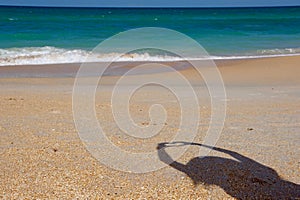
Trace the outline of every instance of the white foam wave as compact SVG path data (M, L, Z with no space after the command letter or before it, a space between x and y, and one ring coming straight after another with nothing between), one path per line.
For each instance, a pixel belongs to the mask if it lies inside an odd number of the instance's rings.
M78 50L68 50L51 47L45 46L47 47L38 47L18 48L4 49L0 49L0 65L14 65L37 64L45 64L66 63L71 63L84 61L88 55L88 51Z
M287 48L281 49L275 48L277 49L270 49L262 50L258 50L257 53L263 55L273 55L288 54L299 54L300 52L300 48Z
M237 56L218 56L202 57L184 58L172 56L164 55L156 55L154 56L147 53L134 53L123 55L117 53L99 54L94 54L90 51L80 50L70 50L46 46L47 47L36 47L20 48L0 49L0 66L19 65L31 65L48 64L71 63L94 62L108 62L115 61L119 62L124 61L158 61L162 62L167 61L198 60L203 60L212 59L216 60L239 59L269 57L285 56L294 55L300 55L300 49L284 49L262 50L257 52L257 55ZM116 56L119 59L115 60Z
M9 21L17 21L19 19L15 18L8 18Z

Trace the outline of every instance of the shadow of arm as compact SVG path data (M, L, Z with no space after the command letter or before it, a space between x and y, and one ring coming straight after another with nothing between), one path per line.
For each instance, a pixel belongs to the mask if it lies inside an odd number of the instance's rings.
M265 166L259 163L254 160L240 154L236 152L220 148L216 147L213 147L214 150L227 154L231 156L241 162L245 164L248 164L254 167L265 167Z
M259 167L264 166L256 161L242 155L236 152L228 150L222 148L214 147L198 143L191 143L179 141L180 142L173 142L173 144L178 144L176 143L183 145L193 145L202 146L204 147L213 149L213 150L221 152L229 155L243 163L251 164L253 166L257 166L255 167L261 166Z
M183 172L186 173L186 167L185 165L173 160L165 150L166 146L165 147L166 143L160 143L157 148L158 150L158 156L160 160L170 166L175 169Z

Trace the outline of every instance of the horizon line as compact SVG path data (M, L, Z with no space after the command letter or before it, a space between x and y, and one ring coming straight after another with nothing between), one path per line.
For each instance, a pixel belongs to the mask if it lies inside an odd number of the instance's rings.
M204 6L200 7L186 6L101 6L57 6L37 5L38 6L32 5L0 5L0 7L19 7L38 8L87 8L96 9L101 8L105 9L132 8L134 9L139 8L157 9L160 8L174 8L193 9L198 9L205 8L203 9L211 8L215 9L222 8L277 8L296 7L300 7L300 5L285 5L279 6L281 5L269 6Z

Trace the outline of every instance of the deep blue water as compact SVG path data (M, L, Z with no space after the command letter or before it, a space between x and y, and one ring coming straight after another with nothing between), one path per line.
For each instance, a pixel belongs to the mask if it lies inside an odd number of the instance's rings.
M198 42L213 56L237 56L291 54L300 53L300 7L256 8L215 8L195 9L173 8L168 9L112 8L99 9L93 8L44 8L22 7L0 7L0 64L13 58L17 64L31 55L40 57L40 63L54 58L56 54L72 54L82 56L102 41L109 37L126 30L144 27L162 27L172 29L184 33ZM164 40L169 38L160 38Z

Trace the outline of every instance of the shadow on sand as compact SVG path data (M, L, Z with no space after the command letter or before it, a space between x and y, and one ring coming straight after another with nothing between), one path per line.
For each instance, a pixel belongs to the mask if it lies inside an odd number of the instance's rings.
M192 179L195 185L202 183L209 185L216 185L224 189L225 192L231 196L238 199L300 199L300 185L281 179L276 171L236 152L220 148L203 145L196 143L175 142L173 143L162 143L158 144L158 155L161 161L178 170L184 173ZM179 145L194 145L203 146L229 155L237 160L211 156L203 157L204 158L196 157L190 160L186 165L172 160L165 150L167 148L174 148Z

